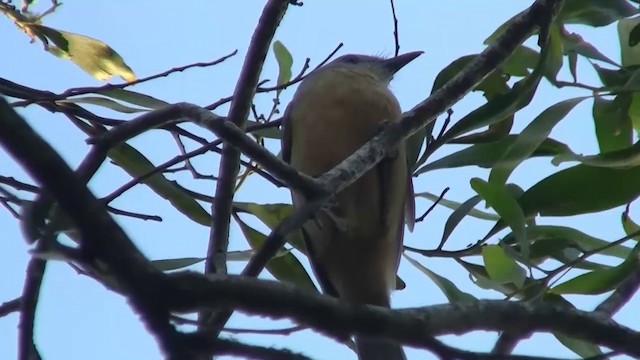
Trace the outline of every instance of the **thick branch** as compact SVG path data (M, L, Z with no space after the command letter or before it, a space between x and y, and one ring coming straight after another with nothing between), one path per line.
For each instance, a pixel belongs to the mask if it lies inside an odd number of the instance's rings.
M205 276L191 272L184 272L171 276L179 290L172 295L174 310L193 311L197 309L222 307L233 308L252 314L281 318L288 317L302 325L311 327L340 340L346 334L386 337L411 346L426 347L432 346L431 337L449 334L462 334L478 330L524 333L533 332L559 332L638 357L640 356L640 334L602 315L545 303L512 302L500 300L492 300L397 310L390 310L378 307L349 305L328 296L321 295L287 284L238 276Z

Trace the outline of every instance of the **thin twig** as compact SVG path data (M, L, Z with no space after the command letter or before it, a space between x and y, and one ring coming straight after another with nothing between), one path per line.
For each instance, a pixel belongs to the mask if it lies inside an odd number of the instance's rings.
M396 14L394 0L390 0L391 10L392 10L393 24L394 31L393 32L395 44L395 54L396 58L399 54L400 48L399 40L398 25L398 20Z

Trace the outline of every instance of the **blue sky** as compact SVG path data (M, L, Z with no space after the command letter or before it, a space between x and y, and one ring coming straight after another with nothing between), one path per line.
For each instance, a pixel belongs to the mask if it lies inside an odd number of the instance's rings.
M119 1L97 0L89 2L69 0L44 22L48 26L93 37L112 45L141 78L184 64L212 60L238 49L238 55L213 68L193 69L132 88L170 102L188 101L202 106L231 94L253 30L262 9L262 2L202 1L183 2ZM36 342L46 359L151 359L161 357L157 346L121 296L112 293L90 279L79 275L64 263L51 263L46 275L37 316ZM421 50L426 53L398 73L391 85L405 111L426 97L438 72L456 58L483 50L482 41L507 19L529 5L531 1L511 0L411 1L397 1L401 52ZM345 43L340 53L394 54L393 25L388 1L332 1L306 1L303 7L290 7L275 37L286 45L294 57L294 75L308 56L313 67L340 43ZM198 257L206 253L209 229L190 221L170 207L168 203L143 186L136 186L113 204L118 207L147 213L149 208L164 219L162 223L116 218L143 251L151 259ZM61 92L69 87L102 85L71 63L46 54L39 43L29 44L28 38L3 17L0 28L6 51L0 65L0 77L39 89ZM20 295L29 249L24 243L17 222L4 209L0 211L0 227L2 231L0 271L3 275L0 302ZM63 117L32 106L19 112L53 145L72 166L76 166L87 151L83 135ZM320 359L352 359L356 357L347 347L304 330L288 337L240 335L236 338L259 344L288 347ZM590 100L584 102L553 130L552 137L569 144L576 153L592 154L598 151L593 131ZM449 186L448 198L462 202L473 195L468 179L475 176L487 179L487 171L473 168L431 172L415 181L415 190L436 193ZM399 274L408 284L408 288L393 295L394 307L420 306L447 302L443 294L421 273L403 261ZM545 219L541 223L568 224L597 237L612 240L622 236L618 210L574 219ZM411 257L480 298L502 298L497 292L479 289L468 279L468 274L451 260ZM161 131L152 131L129 142L157 165L173 157L178 151L170 135ZM423 248L436 247L450 211L439 207L404 240L407 245ZM588 93L570 89L556 90L544 83L530 106L517 114L515 128L519 130L544 109L561 100ZM255 177L246 184L236 199L261 203L289 202L289 193ZM616 27L600 28L570 27L616 61L619 57ZM114 165L104 164L89 186L100 197L108 194L131 178ZM516 348L520 353L575 357L550 335L536 335ZM510 180L526 189L554 170L547 159L534 159L517 169ZM460 249L482 237L492 224L471 220L463 222L447 245L451 249ZM0 345L7 358L16 358L17 314L0 319ZM462 337L445 336L444 341L468 349L489 351L496 334L476 332ZM231 327L279 328L290 323L235 315ZM168 175L195 190L212 194L215 184L181 174ZM4 152L0 151L1 172L25 181L29 178ZM474 93L454 107L454 121L482 103L482 97ZM194 162L204 173L217 174L217 157L207 153ZM631 315L640 310L637 297L615 318L632 328ZM261 77L276 82L278 66L270 53ZM582 309L591 310L603 297L568 297ZM596 84L595 75L586 61L580 60L580 81ZM248 247L237 227L231 228L231 249L243 250ZM263 113L270 110L272 94L259 95L255 103ZM97 113L123 120L130 117L94 108ZM408 349L409 358L431 358L418 350ZM210 140L214 137L195 126L185 126ZM295 88L284 90L281 102L286 105ZM418 213L422 213L431 203L418 199ZM434 156L438 157L460 147L449 146ZM243 264L232 263L229 269L238 272ZM268 146L277 153L277 142ZM223 115L227 109L223 107L216 111ZM564 68L561 77L570 79Z

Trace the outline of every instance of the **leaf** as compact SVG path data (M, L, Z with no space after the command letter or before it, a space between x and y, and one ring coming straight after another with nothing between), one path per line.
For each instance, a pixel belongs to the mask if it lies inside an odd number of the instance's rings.
M277 83L278 86L285 84L291 80L292 72L293 59L291 54L285 46L279 41L275 41L273 44L273 49L279 68L279 73ZM280 95L281 89L277 89L277 95Z
M598 141L600 152L604 153L623 149L629 147L632 143L632 135L631 123L627 114L630 103L628 95L619 95L613 100L607 100L597 95L594 98L593 108L592 112L595 126L596 136Z
M482 252L485 268L491 279L500 284L506 284L510 283L515 285L519 288L523 287L526 276L525 270L520 267L513 258L509 257L501 247L497 245L487 245L482 247Z
M523 258L528 258L529 250L529 244L526 237L525 218L523 211L511 193L508 191L506 186L493 184L489 183L478 178L473 178L471 181L471 187L486 201L487 205L492 207L506 224L512 229L517 242L520 245Z
M565 335L561 333L554 333L554 335L559 342L566 347L575 353L583 358L590 358L595 357L602 354L602 352L598 346L589 342L575 338L570 337Z
M489 181L498 184L504 184L514 169L522 162L530 157L534 152L550 134L552 129L578 104L588 97L580 97L563 101L553 105L545 110L539 115L519 134L514 142L503 150L504 153L498 163L494 165L490 175Z
M311 279L302 265L294 255L287 251L287 253L278 257L271 258L265 268L278 280L295 284L304 288L309 289L317 290ZM241 220L238 216L234 217L241 229L244 235L252 249L256 250L260 248L266 239L266 235L254 229Z
M505 61L501 66L502 71L510 75L523 77L530 74L529 69L534 69L538 61L540 54L536 51L524 45L519 45L514 51Z
M273 139L281 139L282 134L279 128L274 126L275 127L269 127L257 130L250 130L251 134L256 136L261 137ZM247 129L251 129L253 127L258 125L262 125L262 124L251 120L247 120Z
M201 262L206 260L206 258L190 257L185 258L165 259L153 260L152 259L151 264L153 265L160 271L168 271L175 270L187 267Z
M610 243L608 241L591 236L579 230L569 227L550 225L535 225L527 227L527 238L532 244L532 252L531 257L533 258L534 249L533 248L536 244L559 242L565 244L564 248L570 247L580 249L580 251L591 251L595 249L601 248ZM625 259L629 254L632 249L621 245L608 248L599 252L599 254ZM505 236L501 241L507 244L511 244L515 243L515 236L511 233Z
M636 14L637 10L625 0L567 0L561 10L558 16L558 20L563 23L578 24L583 24L598 27L608 25L616 21Z
M106 98L100 97L95 97L85 96L85 97L62 99L64 100L57 100L56 103L64 103L89 104L104 107L118 112L125 113L132 113L147 112L147 109L134 108L123 105L115 101Z
M424 274L428 276L440 289L450 302L455 303L474 302L478 300L472 295L458 289L454 283L446 278L439 275L433 272L409 256L403 254L404 258L408 260L410 264L411 264Z
M640 23L636 24L635 24L629 33L628 45L629 47L633 47L640 43Z
M631 41L631 33L636 26L640 23L640 17L635 17L630 19L621 19L618 23L617 29L618 29L619 42L621 50L621 54L622 66L627 67L635 65L640 65L640 47L630 45Z
M166 199L179 211L195 222L205 226L210 226L210 216L201 206L196 200L177 187L170 181L165 178L162 174L154 174L141 181L145 184L157 194ZM108 155L113 161L117 165L123 169L134 178L145 174L153 170L155 167L148 159L134 148L126 144L122 144L109 150Z
M553 49L557 46L556 42L560 41L557 36L550 36L542 50L539 60L536 67L530 75L516 83L511 90L504 94L497 95L488 102L465 116L457 122L451 126L449 130L443 135L443 141L447 141L473 130L504 120L529 104L533 97L541 78L548 70L549 65L553 59Z
M293 207L289 204L280 203L268 204L263 204L239 202L234 202L234 206L236 211L248 213L253 215L256 217L272 230L291 214ZM305 254L307 253L302 236L299 231L294 231L287 236L287 242L295 248Z
M483 199L479 196L474 196L463 203L456 209L452 213L447 220L444 227L443 235L441 240L440 245L441 246L446 242L453 231L464 217L474 210L474 207Z
M101 90L96 92L96 93L119 100L123 101L149 109L157 109L162 108L170 104L164 101L145 94L140 93L128 90L114 88L114 89Z
M518 200L520 205L527 216L531 216L537 213L543 216L570 216L598 212L614 208L632 202L640 193L640 167L622 169L599 167L580 164L573 167L562 170L545 178L526 191Z
M591 294L589 295L600 294L613 290L619 286L631 273L635 271L639 263L638 254L638 244L624 261L619 265L612 268L595 270L578 276L552 288L550 292L557 294Z
M454 260L464 267L475 279L474 283L481 288L495 290L503 294L517 299L530 298L534 298L539 296L544 292L545 288L540 282L527 278L521 288L518 288L512 283L501 284L491 279L484 266L470 263L459 259Z
M563 57L564 53L563 44L561 33L561 27L554 21L550 26L548 31L549 37L546 45L545 46L549 48L549 53L543 69L545 78L547 78L551 83L555 83L558 73L563 65Z
M590 43L584 40L581 35L574 33L570 33L565 30L561 33L563 40L564 50L565 54L575 53L586 58L602 61L611 65L615 66L619 66L617 63L602 53Z
M552 163L556 165L566 161L577 161L591 166L615 168L629 168L640 165L640 142L638 142L630 147L621 150L613 151L591 156L584 156L573 154L563 154L559 155L552 160Z
M491 213L485 212L475 209L472 209L467 212L468 215L478 219L487 220L498 220L499 216ZM437 204L446 207L455 211L460 208L464 204L458 202L449 200L442 198ZM426 192L416 193L415 196L425 198L434 202L441 198L437 195ZM466 201L470 201L470 199Z
M474 165L484 168L492 168L497 166L503 155L504 149L511 147L517 139L518 135L508 135L501 139L496 141L485 143L476 144L432 162L417 170L414 175L418 175L431 170L450 168L455 168ZM551 138L547 138L532 152L530 157L553 156L572 151L566 145Z
M37 24L29 24L30 27L44 36L55 45L55 47L49 46L54 55L60 56L62 54L96 79L106 81L115 75L119 76L126 81L130 82L135 80L135 75L130 67L126 64L121 56L113 49L103 42L89 37L77 34L63 31Z

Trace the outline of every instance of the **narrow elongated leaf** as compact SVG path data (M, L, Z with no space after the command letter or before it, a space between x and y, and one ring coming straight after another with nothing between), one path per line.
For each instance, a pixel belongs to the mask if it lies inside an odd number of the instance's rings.
M517 135L508 135L501 139L493 142L476 144L432 162L415 171L415 176L431 170L469 166L478 166L484 168L492 168L498 166L503 156L504 150L512 146L517 139ZM550 138L546 138L530 155L530 158L546 156L554 156L571 151L567 145Z
M636 246L629 256L619 265L615 267L607 269L595 270L585 274L576 277L554 287L550 291L556 294L599 294L613 290L631 274L637 268L639 261L637 254L638 252L638 246Z
M504 185L498 185L489 183L478 178L471 179L471 186L486 202L490 206L500 215L502 220L513 230L516 239L521 248L523 258L528 258L529 250L529 243L526 238L525 217L523 212L516 200Z
M196 200L178 188L161 174L154 174L141 181L156 193L167 200L179 211L195 222L205 226L210 226L210 216ZM115 164L122 168L133 177L137 177L152 171L155 167L148 159L134 148L126 144L122 144L111 149L108 154Z
M632 126L628 115L628 111L630 104L630 99L627 94L621 94L613 100L608 100L596 95L594 99L592 112L595 126L596 136L599 144L600 152L604 153L623 149L629 147L632 143Z
M490 175L489 181L501 184L505 183L512 172L519 164L531 156L533 153L549 135L554 127L578 104L588 97L581 97L563 101L553 105L545 110L538 116L521 132L513 143L509 147L505 149L501 158L493 168Z
M285 46L279 41L275 41L273 44L273 49L279 68L279 72L278 76L277 85L279 86L288 82L291 80L292 72L293 59L291 54ZM281 90L277 90L278 96Z
M445 224L442 238L440 244L441 246L446 242L453 231L464 217L467 216L482 199L480 196L474 196L463 203L450 215Z
M114 88L116 89L110 89L98 91L97 93L105 96L113 98L118 100L123 101L149 109L158 109L169 105L169 103L151 96L144 94L128 90L120 89Z
M555 157L551 162L556 165L566 161L577 161L587 165L598 167L605 167L622 169L640 166L640 141L632 146L621 150L613 151L591 156L583 156L575 154L562 154Z
M554 57L554 51L561 39L557 36L549 36L548 40L542 50L538 63L532 73L528 76L514 85L512 89L504 94L497 95L488 102L470 113L451 126L451 127L443 136L444 139L449 140L464 134L470 131L504 120L529 104L543 75L548 73Z
M301 286L305 288L317 290L308 274L302 265L294 255L287 251L287 254L270 259L265 268L278 280L292 283ZM255 250L259 249L264 242L266 236L248 225L236 216L235 218L250 246Z
M201 262L206 260L206 258L192 257L186 258L164 259L154 260L150 261L152 265L154 265L158 270L163 271L170 271L179 269L187 267Z
M442 198L442 199L437 195L427 192L418 193L414 195L417 197L421 197L425 198L434 202L439 200L438 205L446 207L455 211L460 208L464 204L455 201L449 200ZM473 217L484 220L492 220L496 221L500 218L498 215L478 210L474 208L465 213Z
M417 261L406 255L403 255L407 261L432 280L436 284L451 303L472 302L478 300L474 296L459 289L456 286L453 282L444 277L439 275L425 267Z
M100 97L84 96L86 97L70 98L61 100L57 100L56 103L66 103L87 104L99 106L107 108L118 112L125 113L132 113L147 112L148 109L135 108L124 105L112 100L107 98Z
M632 202L640 193L640 166L621 169L591 166L581 164L565 169L553 174L539 182L526 191L518 200L525 214L531 216L538 213L543 216L568 216L598 212L614 208Z
M293 209L293 207L289 204L280 203L268 204L247 203L241 202L234 202L234 206L237 211L251 214L255 216L272 230L282 221L290 215ZM287 236L287 242L293 246L296 249L306 254L306 247L299 231L295 231Z

